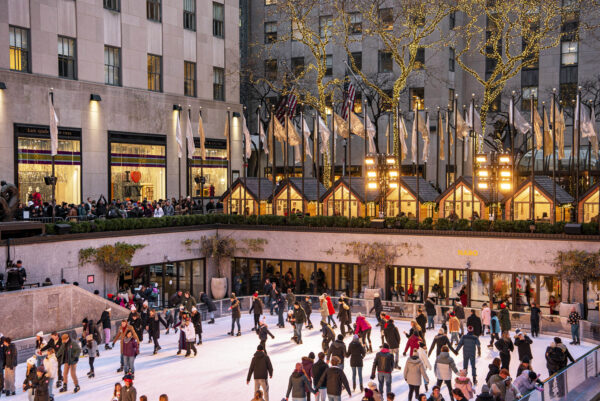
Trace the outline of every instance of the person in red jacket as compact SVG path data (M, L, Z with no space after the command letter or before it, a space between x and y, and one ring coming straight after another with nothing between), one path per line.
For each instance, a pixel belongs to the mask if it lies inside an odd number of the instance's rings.
M419 347L419 343L421 342L421 338L417 335L414 332L409 338L406 345L405 350L403 353L403 356L406 356L407 351L410 349L410 356L413 356L413 354Z
M331 298L328 294L326 297L327 306L328 310L328 318L327 323L332 324L334 329L337 328L337 325L333 317L333 316L336 312L332 302Z
M363 346L367 348L368 352L372 352L372 344L370 336L372 327L365 317L360 313L359 313L356 319L355 330L354 334L358 335ZM367 340L369 345L367 346Z

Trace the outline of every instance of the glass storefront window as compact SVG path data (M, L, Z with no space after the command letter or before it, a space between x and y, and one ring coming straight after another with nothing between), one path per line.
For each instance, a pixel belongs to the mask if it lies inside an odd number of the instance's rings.
M44 183L44 177L51 176L51 148L50 139L27 137L18 137L17 143L18 175L19 196L23 203L27 202L32 193L37 192L41 194L42 202L50 202L52 198L52 187ZM58 146L58 153L55 157L55 174L57 178L56 189L56 203L66 202L70 204L78 204L81 200L81 145L79 140L71 140L59 139Z
M486 302L489 306L490 299L490 295L489 291L490 287L491 273L483 272L471 272L470 295L471 307L481 307Z
M587 295L587 306L588 310L599 310L600 294L600 280L596 280L588 284Z
M452 300L456 300L460 301L462 293L467 293L467 272L462 270L448 270L450 291L449 298Z
M562 299L562 286L560 280L555 276L550 276L540 275L540 307L545 314L559 314L558 306ZM588 297L589 299L589 292Z
M250 279L250 291L252 294L256 292L263 293L263 285L264 281L262 277L261 266L261 260L249 259L248 264Z
M452 213L453 210L458 217L458 218L471 219L473 211L472 205L473 197L470 189L463 185L459 185L454 192L454 197L452 193L444 199L444 216L449 217ZM481 209L481 203L477 198L475 201L475 211L480 218L482 216Z
M200 146L197 145L191 164L191 175L192 195L198 197L202 196L201 190L204 189L204 197L217 197L222 195L227 189L227 149L218 149L206 148L206 159L202 163ZM203 186L199 183L195 182L194 178L203 176L205 177L205 183Z
M589 198L584 201L583 206L583 222L589 222L593 220L597 221L599 213L599 205L600 207L599 201L600 189L594 192Z
M332 265L328 263L317 263L316 266L317 270L315 274L316 290L317 294L327 293L332 287Z
M359 213L358 200L352 193L351 194L345 186L341 185L335 189L335 210L334 207L334 199L333 194L328 197L327 202L327 215L331 216L336 215L345 216L349 217L350 213L354 217L359 216L358 211Z
M348 295L350 290L349 285L350 287L350 271L351 265L347 264L335 264L334 267L336 286L335 284L334 290L336 295L343 293Z
M531 210L530 193L531 186L528 186L515 196L514 204L515 208L515 220L531 220ZM551 214L551 204L549 200L543 196L537 189L535 192L535 220L549 221Z
M364 291L364 289L368 287L368 280L369 274L368 270L365 266L353 264L352 279L352 284L350 288L350 297L362 298Z
M231 202L231 206L232 214L237 214L252 215L258 212L255 207L256 203L253 198L243 185L236 185L232 193L227 199L224 205L225 210L229 210L228 202Z
M424 300L424 293L423 295L425 283L425 269L419 268L409 268L408 273L409 277L408 281L409 281L408 285L407 294L409 302L413 302L422 303Z
M512 310L512 274L498 273L493 273L492 294L492 301L495 309L502 301L506 304L508 308Z
M248 259L237 258L232 260L232 291L238 296L243 296L250 295L250 276L248 268Z
M191 261L186 261L177 263L178 269L179 284L179 288L183 291L190 291L192 290L191 286L192 276Z
M416 198L409 192L403 187L401 187L400 199L401 205L401 212L405 216L409 218L416 218ZM386 212L388 217L393 217L398 216L398 190L394 189L387 197L388 201L387 204L387 208Z
M428 280L429 286L427 295L440 304L446 299L446 287L445 270L439 269L428 269Z
M315 281L316 277L315 270L315 264L312 262L299 262L299 276L297 281L296 290L297 293L310 294L316 294L316 290Z
M400 301L404 301L405 299L407 285L406 284L406 268L402 267L394 266L390 266L388 269L388 279L386 291L388 300ZM397 294L397 297L393 295L393 294Z
M288 215L287 205L288 193L287 187L282 189L276 197L276 215ZM290 207L293 212L302 211L303 203L302 197L296 190L293 186L289 186L290 198Z
M537 293L537 286L536 275L517 274L515 278L515 284L516 300L515 311L526 312L530 311L531 303L536 301Z
M280 261L276 260L265 260L265 266L264 279L269 278L271 282L276 282L278 286L280 286L281 268Z
M166 199L166 169L165 146L161 145L151 145L120 143L111 143L111 199L130 199L134 201Z
M204 259L200 260L195 260L191 261L192 267L192 293L196 298L199 302L199 296L200 292L205 292L205 268Z
M165 306L169 306L168 302L170 298L177 290L177 274L176 267L174 263L166 263L164 272L163 272L165 280L164 281L164 287L162 291L162 299ZM204 263L204 261L201 262Z
M296 262L290 261L282 261L282 265L283 283L282 288L285 292L290 287L294 292L296 281Z

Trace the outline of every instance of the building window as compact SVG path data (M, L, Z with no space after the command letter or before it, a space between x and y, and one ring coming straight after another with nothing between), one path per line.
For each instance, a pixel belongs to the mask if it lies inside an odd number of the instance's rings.
M219 38L224 38L224 5L220 3L213 2L213 36Z
M278 67L278 63L276 59L271 59L269 60L265 60L264 64L265 66L265 77L267 80L272 82L277 80Z
M193 159L190 163L192 177L199 177L203 175L205 179L205 184L198 183L193 179L191 179L192 191L193 196L200 197L204 189L204 197L209 197L213 192L213 196L221 196L227 189L227 172L228 168L226 142L224 139L207 139L205 143L206 157L203 161L202 156L199 138L195 137L196 148Z
M391 72L393 71L393 67L392 54L389 52L385 52L381 51L379 52L378 63L378 72L381 73L386 73Z
M304 57L292 57L291 62L292 70L295 75L299 75L303 73L304 69Z
M76 70L75 47L75 39L59 36L58 39L58 71L60 77L72 79L76 79Z
M351 13L349 16L349 24L350 22L349 30L349 34L352 35L362 35L362 15L359 13Z
M352 66L352 60L354 60L355 70L356 71L361 71L362 69L362 52L352 52L350 56L348 58L348 64L351 68Z
M161 5L161 1L163 0L146 0L147 10L147 19L152 21L161 22L162 14Z
M332 55L326 55L326 71L325 75L328 76L332 76L333 74L333 60Z
M196 29L196 0L184 0L183 21L183 25L184 29L195 31Z
M414 110L416 106L419 110L424 110L424 88L420 87L422 88L410 88L409 92L410 100L410 110Z
M196 97L196 63L192 62L184 61L184 95L189 96Z
M559 91L560 91L559 96L563 104L568 105L573 105L576 99L577 93L577 83L561 83Z
M266 22L264 25L264 36L265 34L264 42L265 44L277 42L277 23L275 22Z
M456 25L456 12L451 12L449 15L449 29L451 30L455 29Z
M104 8L109 10L119 12L120 10L120 0L103 0L103 4Z
M10 69L14 71L30 72L29 53L30 55L29 38L29 29L14 27L16 26L9 26L9 41L10 49L9 53L10 63Z
M455 72L455 49L452 47L450 47L449 50L449 71L451 72Z
M225 80L224 82L225 73L223 68L215 67L213 69L213 99L219 101L225 101Z
M292 21L291 26L291 40L294 41L298 41L302 39L302 34L299 28L300 25L296 21Z
M148 85L148 90L152 91L161 92L162 90L162 57L157 55L147 54L147 63Z
M522 86L522 91L521 110L526 111L531 111L532 102L533 100L533 107L537 109L538 90L538 86Z
M415 57L415 62L414 67L417 69L423 69L425 66L425 49L421 47L419 49L418 47Z
M319 19L319 28L320 38L324 38L331 35L333 21L332 16L320 16Z
M388 30L389 31L393 30L394 19L393 10L392 8L384 8L379 10L379 15L380 21L384 30Z
M565 41L561 43L561 65L566 66L574 65L578 64L578 42L574 41Z
M109 46L105 46L104 51L104 66L105 84L109 85L120 86L121 84L121 66L120 68L121 61L120 52L120 48L113 47Z
M524 87L530 87L535 86L537 87L539 83L539 70L537 69L532 69L530 70L522 70L521 73L521 86Z
M454 111L454 110L455 90L453 88L449 88L448 91L448 110L450 111Z

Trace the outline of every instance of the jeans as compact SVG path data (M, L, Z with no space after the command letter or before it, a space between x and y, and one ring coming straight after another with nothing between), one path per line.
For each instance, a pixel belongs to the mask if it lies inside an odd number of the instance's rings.
M572 338L574 343L579 343L580 341L579 328L579 324L573 324L575 325L571 325L571 330Z
M451 339L450 341L453 345L455 340L458 345L459 340L460 342L459 333L457 332L452 332L451 335Z
M359 380L359 387L362 388L363 388L362 368L362 366L358 366L358 367L353 366L351 367L352 371L352 378L353 388L357 387L356 386L356 375L358 372Z
M263 397L265 401L269 401L269 387L267 379L256 379L254 380L255 388L255 394L262 386L263 396Z
M433 329L434 327L434 316L428 315L427 318L428 323L428 327L426 328L430 328Z
M111 337L111 330L110 328L106 328L102 331L104 331L104 341L105 345L108 345L110 343Z
M337 326L335 321L332 315L329 315L327 318L327 322L331 325L333 326Z
M476 376L476 360L475 355L468 355L468 356L463 354L463 369L465 369L468 373L468 368L469 362L470 362L472 370L472 375L474 379Z
M420 386L418 385L409 385L409 389L408 398L409 401L412 400L412 399L413 393L416 401L420 390Z
M284 323L283 312L283 308L278 308L278 325L280 326L284 326L285 322Z
M328 393L328 401L341 401L341 395L329 395Z
M384 383L385 381L386 389L386 393L390 393L391 391L391 384L392 380L391 377L391 373L388 373L378 372L379 390L382 396L384 394L383 389Z
M315 401L327 401L327 390L325 386L324 388L320 388L319 387L318 392L315 396Z
M390 349L390 350L393 356L394 354L394 367L397 367L399 363L399 350L398 348L396 349Z
M296 323L294 329L294 333L297 338L297 340L299 343L302 339L302 324L300 324Z
M53 378L49 378L48 381L48 395L49 397L53 397L53 389L55 381L55 379Z
M120 367L123 368L124 366L124 356L121 352L120 357Z
M232 335L234 331L234 327L237 322L238 332L241 332L240 323L240 318L238 317L232 317L231 331Z
M65 364L64 365L63 376L65 386L67 385L69 372L70 372L71 377L75 386L79 385L78 384L78 381L76 373L76 370L77 364L71 364L73 365Z
M135 356L124 356L124 373L129 373L127 372L131 371L131 373L135 373L134 360L135 362Z

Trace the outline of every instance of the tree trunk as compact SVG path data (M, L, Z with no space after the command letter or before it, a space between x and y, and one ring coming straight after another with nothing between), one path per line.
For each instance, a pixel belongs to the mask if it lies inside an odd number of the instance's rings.
M568 303L571 303L571 281L568 281Z

